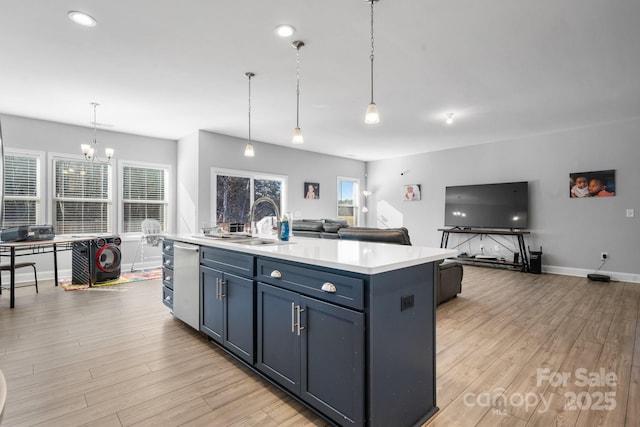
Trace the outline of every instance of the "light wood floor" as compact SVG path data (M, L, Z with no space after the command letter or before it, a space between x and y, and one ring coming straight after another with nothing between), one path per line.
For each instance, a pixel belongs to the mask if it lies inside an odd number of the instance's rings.
M0 297L0 366L8 380L8 399L2 426L159 426L281 426L325 425L321 420L171 316L161 302L159 280L69 292L43 283L37 296L33 288L19 289L15 310L9 310L7 292ZM640 285L619 282L598 283L568 276L534 275L495 269L466 266L462 295L437 309L437 362L438 412L425 426L640 426ZM616 386L581 385L576 377L576 369L617 375ZM571 374L565 384L556 384L539 374L547 367L550 373ZM582 400L570 405L584 409L568 410L564 396L573 393ZM614 406L614 410L594 410L592 406ZM607 392L607 401L596 401Z

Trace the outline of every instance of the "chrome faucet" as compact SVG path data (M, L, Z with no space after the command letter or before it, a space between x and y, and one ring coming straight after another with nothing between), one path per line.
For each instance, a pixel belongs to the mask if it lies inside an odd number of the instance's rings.
M280 240L280 215L278 207L272 199L268 197L260 197L254 201L250 209L250 218L251 235L256 237L257 233L256 224L254 219L256 206L264 202L271 204L274 210L277 222L277 226L276 231L277 239Z

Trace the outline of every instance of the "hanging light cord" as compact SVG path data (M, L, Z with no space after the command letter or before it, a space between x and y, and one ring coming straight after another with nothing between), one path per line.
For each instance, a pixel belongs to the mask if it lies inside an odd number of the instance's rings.
M98 104L94 102L95 103L92 103L94 111L93 130L93 144L96 145L97 145L97 115L96 111Z
M248 138L249 144L251 141L251 80L252 76L253 75L249 74L247 76L249 81L248 88Z
M299 108L300 102L299 104L300 92L300 45L296 46L297 51L296 55L297 59L297 70L296 74L297 78L296 97L297 98L296 115L296 128L299 128L299 112L300 106Z
M371 70L371 103L375 102L374 101L374 4L375 0L371 0L371 25L370 23L371 29L371 52L370 56Z

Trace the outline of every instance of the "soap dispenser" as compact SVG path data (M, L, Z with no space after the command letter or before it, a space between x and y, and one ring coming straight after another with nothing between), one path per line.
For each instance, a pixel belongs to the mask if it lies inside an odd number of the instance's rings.
M290 232L290 226L288 218L287 214L286 216L285 214L282 218L280 226L280 240L283 241L287 241L289 240Z

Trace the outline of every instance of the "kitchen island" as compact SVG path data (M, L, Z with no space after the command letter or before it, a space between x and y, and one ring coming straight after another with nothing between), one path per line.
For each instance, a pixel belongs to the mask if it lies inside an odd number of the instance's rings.
M359 426L420 425L437 410L435 396L435 319L434 262L457 254L454 250L363 242L293 237L290 242L272 242L175 235L166 238L164 245L164 282L163 301L170 307L180 299L181 290L195 284L174 282L174 277L183 277L180 257L174 258L174 247L185 243L199 246L199 296L191 310L199 310L199 330L258 373L335 424Z

